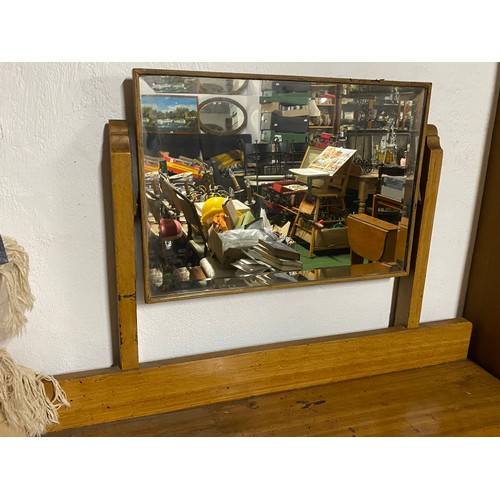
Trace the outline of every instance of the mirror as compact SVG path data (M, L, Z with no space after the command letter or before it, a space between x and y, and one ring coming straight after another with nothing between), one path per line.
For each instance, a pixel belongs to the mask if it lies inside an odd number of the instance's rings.
M233 95L242 93L248 83L248 81L244 79L226 78L207 78L199 77L199 93L226 95Z
M204 101L200 104L199 111L200 126L201 130L207 134L218 135L227 135L236 134L245 128L247 120L247 116L245 108L234 100L227 98L211 98Z
M394 277L408 274L419 176L424 147L423 134L428 112L431 84L310 77L229 74L135 69L133 74L141 211L141 220L146 302L152 302L345 281Z

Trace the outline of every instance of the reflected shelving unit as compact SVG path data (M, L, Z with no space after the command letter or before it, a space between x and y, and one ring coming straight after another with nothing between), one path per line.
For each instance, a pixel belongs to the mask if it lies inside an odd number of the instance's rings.
M311 86L311 99L310 103L311 113L309 119L309 140L311 144L327 144L334 140L339 128L339 123L337 110L338 86L313 83Z

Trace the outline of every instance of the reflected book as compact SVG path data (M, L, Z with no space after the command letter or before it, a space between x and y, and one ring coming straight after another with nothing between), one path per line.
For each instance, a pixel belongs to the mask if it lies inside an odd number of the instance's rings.
M269 265L273 268L280 271L288 271L301 270L303 266L302 261L295 259L286 259L280 258L270 254L264 246L257 245L245 251L246 255L252 258L258 262L262 262Z
M258 248L262 246L267 253L280 258L285 259L297 260L300 259L300 253L284 243L277 241L272 241L260 239Z
M334 174L353 157L356 152L356 149L350 149L340 148L332 146L328 146L321 152L307 168L318 169L333 175Z

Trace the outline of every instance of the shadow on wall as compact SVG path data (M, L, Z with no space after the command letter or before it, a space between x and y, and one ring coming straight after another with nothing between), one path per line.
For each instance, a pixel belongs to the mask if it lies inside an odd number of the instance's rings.
M139 185L137 163L137 144L135 140L135 109L134 104L133 79L127 79L123 81L122 87L123 97L125 105L125 119L129 125L129 131L132 162L132 179L134 198L137 204L136 207L140 211L139 194ZM136 282L138 285L136 288L136 294L137 303L145 303L143 280L142 249L141 221L139 216L135 218L134 231L134 235L136 263Z

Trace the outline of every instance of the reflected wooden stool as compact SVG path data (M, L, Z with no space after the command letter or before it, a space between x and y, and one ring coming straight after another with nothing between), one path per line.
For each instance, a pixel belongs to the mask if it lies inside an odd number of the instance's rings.
M309 255L312 259L315 250L321 250L330 248L316 245L316 240L317 232L322 230L325 224L332 224L340 221L346 209L345 198L351 165L351 160L344 165L332 176L321 178L321 187L314 187L310 181L308 184L308 192L305 199L300 204L290 232L292 238L296 235L303 239L309 243Z
M325 228L324 224L334 223L339 221L343 206L343 199L339 204L339 199L335 196L316 196L315 201L311 203L304 199L300 204L291 229L290 234L291 238L298 237L309 243L309 256L313 258L315 250L325 250L331 247L318 244L317 233Z

